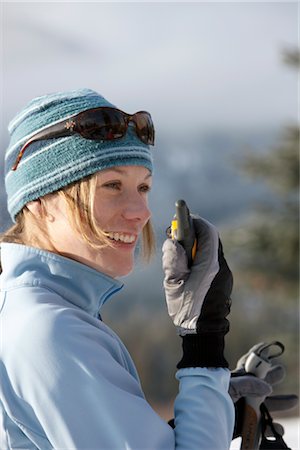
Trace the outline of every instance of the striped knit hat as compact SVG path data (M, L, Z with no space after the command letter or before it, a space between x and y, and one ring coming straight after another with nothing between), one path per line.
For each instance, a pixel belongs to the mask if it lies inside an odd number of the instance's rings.
M129 127L125 136L117 140L105 141L94 141L86 139L77 134L71 136L33 142L26 150L15 172L11 170L21 148L34 134L55 123L66 119L84 110L102 106L115 107L97 93L88 89L79 90L52 94L33 99L9 124L10 141L5 158L5 183L8 200L8 210L13 220L26 203L60 189L65 186L84 177L109 167L124 165L141 165L152 171L152 157L149 147L138 138L133 127Z

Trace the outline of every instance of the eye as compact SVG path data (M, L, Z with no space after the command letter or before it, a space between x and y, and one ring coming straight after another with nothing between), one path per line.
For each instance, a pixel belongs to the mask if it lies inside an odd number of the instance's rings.
M139 186L139 192L143 193L147 193L150 192L151 188L152 187L148 184L141 184L143 185Z
M110 181L112 182L105 183L103 186L104 188L116 190L120 190L121 188L121 182L117 181Z

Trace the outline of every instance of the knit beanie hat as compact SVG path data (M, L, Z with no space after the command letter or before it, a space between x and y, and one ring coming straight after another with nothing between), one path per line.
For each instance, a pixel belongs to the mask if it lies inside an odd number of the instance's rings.
M33 99L9 124L10 142L5 157L5 183L8 200L8 210L13 221L18 213L28 202L58 190L73 182L104 169L116 166L127 165L137 165L147 167L152 173L152 156L148 145L144 144L137 136L133 127L129 126L125 136L119 139L106 141L95 141L86 139L77 134L70 136L38 141L34 142L27 147L16 171L11 170L22 147L34 134L54 124L64 120L82 111L98 107L115 107L99 94L89 89L80 89L75 91L63 92L47 95Z

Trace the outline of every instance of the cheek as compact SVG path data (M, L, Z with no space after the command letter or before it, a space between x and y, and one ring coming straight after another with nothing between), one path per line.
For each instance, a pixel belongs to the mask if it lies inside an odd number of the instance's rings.
M115 209L111 201L107 202L106 202L102 200L101 202L95 202L94 207L94 215L97 222L100 226L104 226L109 223L116 213L115 214L116 207Z

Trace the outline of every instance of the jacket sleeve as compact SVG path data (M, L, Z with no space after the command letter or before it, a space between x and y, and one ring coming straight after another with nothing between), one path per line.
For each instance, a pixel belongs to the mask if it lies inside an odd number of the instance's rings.
M228 369L218 368L186 368L178 371L176 376L179 381L179 392L176 398L175 405L175 429L176 449L181 450L187 449L192 450L226 450L230 448L233 433L234 421L234 408L233 403L228 393L228 389L230 377L230 373Z
M131 360L127 356L119 340L105 326L97 327L96 320L80 310L71 313L67 311L51 314L47 320L45 316L49 311L44 312L44 320L31 322L26 338L18 340L18 369L13 378L14 387L19 403L15 411L15 419L33 442L37 442L40 435L44 435L50 444L49 448L83 449L174 450L225 449L231 438L232 414L231 401L226 394L229 375L224 369L180 369L176 375L180 381L180 387L175 406L176 427L175 432L157 415L145 399L138 380L130 366Z

